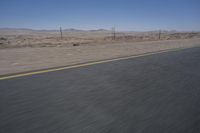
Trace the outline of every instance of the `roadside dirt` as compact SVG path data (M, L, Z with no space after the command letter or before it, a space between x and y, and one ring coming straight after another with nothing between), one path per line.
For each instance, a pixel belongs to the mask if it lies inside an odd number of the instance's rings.
M94 45L77 46L63 47L42 47L34 48L26 47L22 48L0 49L0 75L3 75L22 72L48 68L55 67L64 66L82 63L93 61L108 59L126 56L158 51L163 50L179 48L188 48L193 47L200 46L200 39L184 39L180 40L173 40L159 41L143 42L131 43L125 42L112 44Z

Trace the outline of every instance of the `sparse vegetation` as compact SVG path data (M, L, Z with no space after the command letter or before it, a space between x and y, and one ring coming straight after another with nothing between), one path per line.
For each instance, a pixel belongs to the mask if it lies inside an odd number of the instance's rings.
M78 43L74 43L73 46L80 46L80 44Z
M1 42L2 41L6 41L7 39L3 37L0 37Z
M52 47L57 46L61 47L68 46L91 45L99 45L106 44L119 43L126 42L131 43L147 41L169 40L184 39L200 38L200 32L187 32L183 33L183 32L180 33L172 31L173 32L163 31L162 32L160 36L159 31L149 32L116 32L115 35L115 39L113 39L113 35L112 31L104 30L98 31L100 30L94 31L86 31L74 30L73 28L73 32L64 30L62 33L62 38L61 40L59 31L30 31L32 32L25 30L26 31L20 30L20 32L10 30L8 31L1 31L0 29L0 45L5 45L5 43L7 47L0 47L2 48L23 47Z

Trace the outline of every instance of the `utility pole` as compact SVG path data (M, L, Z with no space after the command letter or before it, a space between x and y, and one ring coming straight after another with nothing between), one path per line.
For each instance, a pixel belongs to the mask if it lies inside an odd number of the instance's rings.
M112 27L112 39L115 40L116 38L116 34L115 27Z
M159 41L161 38L161 30L159 30Z
M61 26L60 29L61 41L63 39L62 28Z

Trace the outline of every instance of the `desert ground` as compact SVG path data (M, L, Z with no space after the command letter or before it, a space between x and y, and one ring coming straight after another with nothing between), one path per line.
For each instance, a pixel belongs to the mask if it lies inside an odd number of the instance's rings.
M63 30L63 34L61 39L60 31L54 30L50 31L42 30L18 29L0 29L0 48L11 48L32 47L60 47L86 45L91 45L108 44L128 42L131 43L148 41L167 40L188 39L200 38L200 32L187 32L165 31L161 31L160 38L159 37L159 31L143 32L116 32L115 38L114 40L112 31L101 29L98 30L84 31L73 29L71 29Z
M166 31L162 31L160 37L158 31L148 32L117 32L114 39L111 31L102 29L98 30L88 31L81 31L72 29L68 30L63 30L63 37L61 38L59 31L47 31L43 30L39 31L24 29L18 30L20 29L0 29L0 75L5 75L9 74L48 68L55 67L64 66L88 62L93 61L102 60L127 56L159 51L180 48L185 48L196 47L200 46L200 32L186 32Z

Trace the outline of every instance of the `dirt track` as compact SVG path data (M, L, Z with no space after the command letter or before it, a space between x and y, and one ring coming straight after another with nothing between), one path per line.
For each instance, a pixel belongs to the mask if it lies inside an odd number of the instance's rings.
M139 54L169 49L180 48L187 48L196 46L200 46L200 39L185 39L183 40L175 40L147 42L133 43L108 44L98 45L94 46L90 45L86 46L68 47L56 47L34 48L22 48L4 49L0 49L0 75L2 75L21 72L47 68L52 67L56 67L66 65L70 65L92 61L107 59L119 57Z

